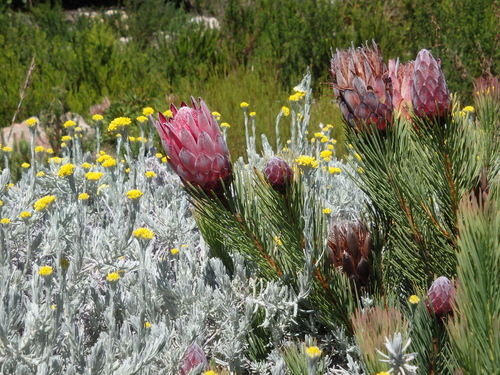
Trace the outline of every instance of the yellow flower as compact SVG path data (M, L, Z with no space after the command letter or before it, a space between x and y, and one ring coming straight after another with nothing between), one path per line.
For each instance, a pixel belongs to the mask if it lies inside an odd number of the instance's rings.
M53 268L50 266L41 266L39 270L39 275L43 277L47 277L51 275L53 272Z
M324 143L328 142L328 137L327 136L323 136L320 141L322 142L320 143Z
M334 146L330 144L331 145L329 145L326 147L330 150L333 150L334 148Z
M8 153L12 152L12 148L8 146L4 146L3 148L3 152Z
M341 169L337 167L329 167L329 173L332 174L336 174L341 173Z
M54 162L56 164L60 164L64 159L65 158L61 158L56 156L54 157L52 157L48 159L49 164L50 163Z
M127 117L118 117L111 121L111 122L108 127L108 131L114 131L120 128L123 128L131 124L131 119Z
M137 228L133 233L136 238L140 238L149 240L153 238L154 234L155 233L146 228Z
M322 138L324 135L322 132L316 132L314 135L314 137Z
M327 161L329 161L333 153L331 153L333 152L329 150L325 150L320 153L320 157Z
M11 222L9 218L3 218L0 220L0 224L2 224L6 225L10 223Z
M253 117L256 115L256 112L250 112L249 115Z
M377 375L391 375L389 372L383 371L376 374Z
M420 300L418 296L414 295L412 295L411 297L410 295L409 302L412 304L417 304Z
M81 193L78 197L79 200L85 200L89 199L89 195L86 193Z
M359 160L361 161L362 160L361 156L357 153L355 153L355 157Z
M0 200L0 206L3 206L3 202L4 201Z
M29 168L30 166L30 164L25 162L21 164L21 167L25 169Z
M211 113L213 114L212 115L218 120L220 120L221 114L219 112L215 111Z
M131 136L128 137L128 138L130 142L135 142L135 137Z
M60 178L68 176L73 174L74 170L74 165L70 163L64 165L59 169L59 173L58 174Z
M143 115L146 116L152 115L154 113L154 109L151 107L145 107L143 110Z
M112 156L106 154L102 154L96 161L100 163L101 163L113 157L110 157Z
M321 354L321 350L316 346L311 346L306 349L306 351L307 355L311 358L316 358L320 356Z
M329 208L324 208L323 211L324 214L331 214L332 210Z
M103 173L101 172L87 172L85 176L88 179L86 180L91 180L95 181L100 179L103 175Z
M133 189L129 191L126 194L129 199L134 200L139 198L144 194L139 190L137 189Z
M68 145L64 142L61 143L61 148L63 148L67 146Z
M182 244L181 246L182 248L186 248L189 246L186 244Z
M96 121L101 121L103 118L103 116L99 114L94 114L92 117L93 120Z
M116 160L113 158L109 158L103 162L102 165L102 166L106 168L109 167L116 166Z
M157 158L161 158L164 156L160 153L156 153L155 157L156 156Z
M241 108L246 108L250 105L249 104L245 102L241 102L240 105Z
M26 123L28 127L32 127L36 125L38 122L39 121L35 118L28 118L30 119L26 120Z
M230 124L226 123L228 122L224 122L219 126L223 127L230 128Z
M42 171L39 172L35 175L38 177L44 177L45 175L46 174Z
M83 168L85 169L89 169L91 168L91 164L90 164L86 162L85 161L82 165Z
M70 136L66 135L64 136L62 136L61 140L67 142L65 141L70 141L72 138Z
M54 152L52 148L49 148L46 150L48 154L53 154Z
M161 159L161 160L163 163L167 163L167 157L166 156Z
M72 121L73 120L69 120L67 121L63 124L64 128L67 128L76 126L76 122Z
M130 168L126 168L125 171L125 173L129 173L130 172Z
M145 328L148 329L152 326L151 325L147 320L144 325Z
M136 140L138 142L142 142L146 143L147 142L147 138L146 137L142 138L143 137L137 137Z
M283 244L281 240L278 236L275 236L274 239L275 243L280 246L283 246Z
M474 107L472 106L467 106L463 108L463 111L466 112L474 112Z
M318 167L318 163L315 159L314 157L309 156L305 155L301 155L298 159L295 159L296 163L301 166L311 166L312 168L316 168Z
M290 114L290 109L288 107L284 106L281 109L282 114L286 117L287 116Z
M138 118L137 116L137 121L140 121L138 122L143 123L147 121L148 119L147 117L143 116L139 116Z
M25 219L29 218L33 215L31 213L27 211L23 211L22 213L21 211L20 218Z
M34 203L34 207L36 211L40 211L44 209L48 206L53 202L55 201L56 197L52 195L48 195L41 198Z
M118 273L114 272L110 273L109 272L106 278L108 282L113 283L119 280L120 276Z
M179 250L178 248L174 248L170 250L171 254L175 255L176 254L180 251Z
M300 96L296 94L294 94L290 96L289 99L289 100L293 102L297 102L300 98Z
M153 171L146 171L145 174L147 178L152 178L156 177L156 173Z
M43 146L38 146L35 148L35 152L38 153L40 153L44 151L45 150Z
M204 372L204 375L218 375L217 373L211 370Z
M168 117L173 117L173 115L170 109L167 110L163 113L165 117L170 118Z

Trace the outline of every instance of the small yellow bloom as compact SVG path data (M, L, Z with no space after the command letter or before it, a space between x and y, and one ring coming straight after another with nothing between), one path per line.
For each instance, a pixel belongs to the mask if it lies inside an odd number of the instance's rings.
M9 218L3 218L0 220L0 224L2 224L6 225L10 223L11 222Z
M99 114L94 114L92 117L93 120L95 121L99 121L103 120L103 116Z
M91 164L90 164L86 162L85 161L82 165L83 168L85 169L89 169L91 168Z
M21 164L21 167L25 169L29 168L30 166L30 164L25 162Z
M135 137L131 136L128 137L128 138L130 142L135 142Z
M156 173L153 171L146 171L145 174L147 178L152 178L156 177Z
M156 155L156 157L161 159L163 156L161 153L156 153L155 157Z
M68 128L76 126L76 122L72 121L73 120L69 120L67 121L63 124L64 128Z
M355 153L355 157L359 160L361 161L362 160L361 156L357 153Z
M323 211L324 214L331 214L332 210L329 208L324 208Z
M466 112L472 112L473 114L474 110L474 107L472 106L467 106L463 108L463 111Z
M144 194L139 190L137 189L133 189L129 191L126 194L129 199L134 200L139 198Z
M22 213L21 211L20 218L22 219L26 219L31 217L32 215L31 213L27 211L23 211Z
M126 168L125 170L125 174L126 172L127 174L130 172L130 168Z
M37 173L36 176L39 177L44 177L45 176L45 172L41 171Z
M417 304L420 300L418 296L414 295L412 295L411 297L410 295L409 302L412 304Z
M147 121L148 119L147 117L143 116L139 116L138 118L137 116L137 121L141 123L143 123Z
M256 112L250 112L249 115L253 117L256 115Z
M151 325L147 320L144 325L145 328L148 329L152 326Z
M53 272L53 268L50 266L41 266L39 270L39 275L43 277L47 277L51 275Z
M89 195L86 193L81 193L80 195L79 193L78 199L81 200L85 200L89 199Z
M150 240L153 238L154 234L155 233L146 228L137 228L133 233L136 238L140 238Z
M8 153L12 152L12 148L8 146L4 146L2 150L4 151L2 152Z
M314 132L314 137L322 138L324 135L322 132L316 132L315 134Z
M327 161L329 161L332 155L333 155L332 151L328 150L325 150L320 153L320 157Z
M300 158L295 159L296 163L301 166L310 166L313 168L318 168L318 163L315 159L315 158L310 156L304 155L302 155L298 157Z
M146 116L152 115L154 113L154 109L151 107L145 107L143 110L143 115Z
M376 374L377 375L391 375L389 372L383 371Z
M167 163L167 157L166 156L161 159L161 160L163 163Z
M182 248L186 248L189 246L186 244L182 244L181 246Z
M39 121L35 118L28 118L30 119L26 120L26 123L28 127L32 127L36 125L38 122Z
M100 163L101 163L111 158L113 158L109 155L105 154L101 154L101 156L95 160Z
M230 128L230 124L226 123L228 122L224 122L219 126L223 127Z
M329 167L329 173L332 174L336 174L341 173L341 169L337 167Z
M246 108L250 105L249 104L245 102L241 102L240 105L241 108Z
M57 305L53 304L51 306L52 310L55 310L56 306Z
M67 147L67 144L64 142L61 143L61 148Z
M328 142L328 138L329 137L325 136L323 137L322 137L320 141L322 142L320 143L324 143Z
M211 113L213 114L212 115L218 120L220 120L221 114L219 112L215 111Z
M275 236L274 239L275 243L280 246L283 246L283 244L281 240L278 236Z
M56 197L52 195L48 195L41 198L34 203L34 207L36 211L40 211L44 209L56 200Z
M281 109L282 114L286 117L287 116L290 114L290 109L288 107L284 106Z
M296 94L294 94L290 96L289 99L289 100L293 102L297 102L300 98L300 96Z
M4 201L0 200L0 206L3 206L3 202Z
M118 273L114 272L110 273L109 272L106 278L108 282L113 283L119 280L120 276Z
M170 250L171 254L175 255L176 254L180 251L179 250L178 248L174 248Z
M70 136L66 135L64 136L63 137L62 135L61 140L65 142L70 141L71 141L72 138Z
M53 154L54 152L52 148L49 148L45 151L49 154Z
M173 117L173 115L170 109L167 110L163 113L166 118Z
M52 157L48 159L48 162L51 163L60 164L64 159L65 158L61 158L56 156L54 157Z
M60 178L61 178L72 175L74 171L74 165L70 163L63 165L59 170L58 174Z
M214 371L210 370L205 372L204 371L204 375L219 375Z
M306 351L307 355L311 358L316 358L320 356L321 354L321 350L316 346L311 346L306 349Z
M102 166L106 168L116 166L116 160L114 158L110 158L106 160L102 163Z
M114 131L120 128L123 128L131 124L131 119L127 117L118 117L111 121L111 122L108 127L108 131Z
M87 177L87 180L96 181L100 179L103 175L103 173L101 172L87 172L85 176L86 179Z
M35 147L35 152L38 153L44 152L44 150L45 150L43 146L39 146Z
M334 148L334 146L330 144L331 145L329 145L326 147L330 150L333 150Z

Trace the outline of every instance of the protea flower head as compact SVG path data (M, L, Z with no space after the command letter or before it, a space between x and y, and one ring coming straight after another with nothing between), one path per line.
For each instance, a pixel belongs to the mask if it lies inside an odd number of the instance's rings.
M291 184L293 177L293 173L291 168L285 161L278 157L274 156L269 159L266 165L264 172L271 186L274 190L279 192L283 194L286 190L287 185Z
M179 110L171 103L170 109L173 117L167 120L163 114L159 112L159 121L154 123L159 134L170 164L172 168L179 176L185 185L191 184L202 189L208 193L212 191L219 196L223 193L223 182L227 187L232 181L232 169L227 146L221 135L220 129L216 120L202 99L198 105L193 97L191 97L193 108L188 107L183 101Z
M347 50L337 50L331 61L331 70L333 77L333 86L336 97L344 118L347 123L354 128L360 129L363 122L367 124L375 124L379 130L385 131L387 124L391 124L393 107L391 95L391 81L388 76L387 68L382 58L380 48L373 41L372 48L365 46L355 49L353 46Z
M392 98L394 110L398 116L403 116L407 119L409 119L412 99L411 95L413 74L414 65L414 61L409 61L404 64L399 63L399 58L389 60L388 67L388 74L392 83Z
M187 375L194 369L201 365L204 368L208 367L208 362L206 357L201 347L197 343L193 343L188 349L182 361L181 375Z
M443 73L440 67L440 63L433 57L429 51L423 49L418 54L414 64L411 94L414 113L419 117L436 118L443 118L449 112L450 102L450 96Z
M450 280L446 276L441 276L435 280L431 286L428 291L427 296L425 303L430 314L433 310L437 317L442 317L448 314L452 313L452 304L455 297L455 290Z

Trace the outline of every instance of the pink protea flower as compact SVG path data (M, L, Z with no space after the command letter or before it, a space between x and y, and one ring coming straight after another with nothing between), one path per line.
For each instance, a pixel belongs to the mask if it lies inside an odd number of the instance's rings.
M194 343L188 348L182 362L181 375L187 375L194 369L200 365L204 368L208 367L208 362L202 348L198 344Z
M440 67L440 63L436 61L429 51L423 49L418 54L414 64L411 94L414 113L419 117L436 118L443 118L449 112L450 102L450 96L443 73Z
M291 184L293 177L293 173L291 167L284 161L278 157L274 156L269 159L266 165L264 172L272 188L276 191L281 193L285 193L286 187L287 185Z
M232 167L229 157L229 153L226 143L223 139L217 122L201 97L199 107L193 97L191 98L193 108L188 107L184 102L179 110L172 104L170 108L173 117L167 120L163 114L159 112L159 120L155 124L172 169L177 173L185 185L191 184L202 189L209 194L212 190L219 197L223 192L223 184L228 187L232 181Z
M386 67L379 47L373 42L372 48L363 46L356 49L352 47L347 50L337 50L331 61L331 71L333 78L333 86L335 95L345 120L351 127L360 129L363 122L367 124L375 124L380 131L385 131L387 125L391 123L393 106L391 95L391 81L388 76Z
M430 314L434 311L437 317L442 317L449 314L452 314L452 304L455 297L455 290L450 280L446 276L441 276L435 280L431 286L428 291L427 296L425 303L427 308Z
M394 109L398 116L402 116L409 120L410 114L412 98L411 93L413 76L414 62L410 61L403 64L399 63L399 58L389 60L388 67L388 74L392 82L392 98Z

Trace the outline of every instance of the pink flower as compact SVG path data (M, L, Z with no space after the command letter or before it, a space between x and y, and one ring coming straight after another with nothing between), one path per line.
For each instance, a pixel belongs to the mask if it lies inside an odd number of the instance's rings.
M196 368L201 364L204 370L208 366L208 362L206 357L201 347L197 343L193 343L188 349L182 361L181 375L185 375L189 374L192 370Z
M232 181L232 167L227 146L221 135L220 129L214 117L201 97L199 107L192 96L191 99L193 108L188 107L184 102L179 110L171 103L170 109L173 117L166 119L163 113L159 113L159 122L154 122L168 158L168 162L187 187L190 183L195 187L199 187L208 193L212 191L219 196L223 193L223 183L228 187Z
M392 82L392 91L393 89L392 97L394 109L399 116L403 116L407 119L409 119L412 100L411 92L412 88L414 61L409 61L404 64L399 63L399 58L389 60L388 71L389 76Z
M293 173L291 168L285 161L278 157L274 156L269 159L266 165L264 172L271 186L274 190L284 194L286 190L287 185L291 185L293 178Z
M455 297L455 290L450 280L446 276L441 276L435 280L431 286L428 291L427 296L425 303L429 313L435 312L436 316L441 317L453 313L452 306L453 301Z

